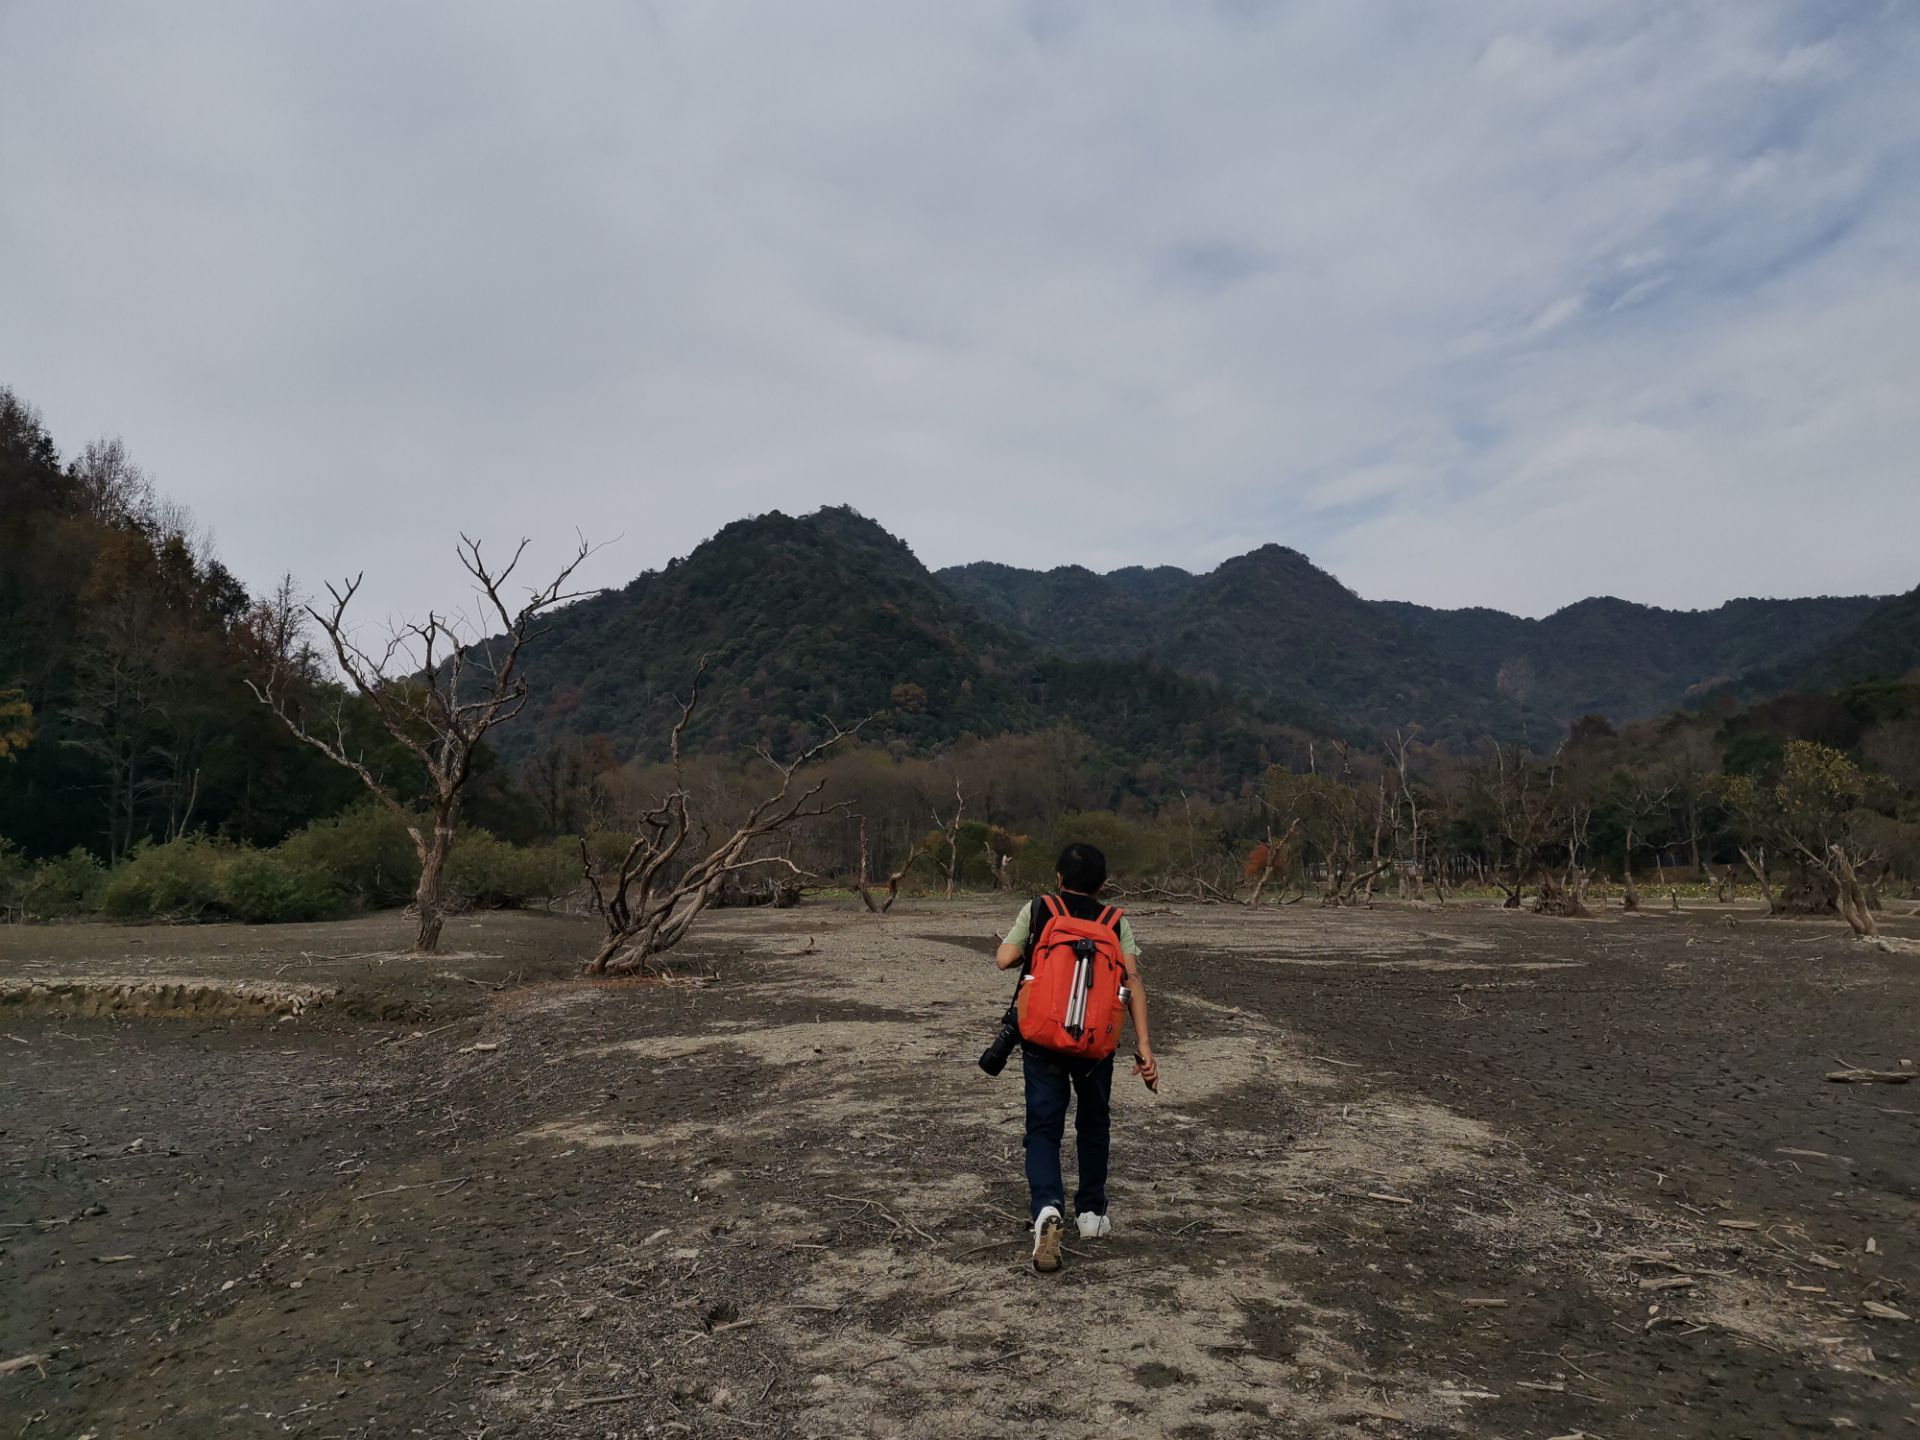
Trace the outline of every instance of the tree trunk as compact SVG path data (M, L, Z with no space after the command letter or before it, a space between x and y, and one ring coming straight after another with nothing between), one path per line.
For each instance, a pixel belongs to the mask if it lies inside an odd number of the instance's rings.
M869 875L870 861L870 849L866 821L862 818L859 829L859 854L856 890L869 912L879 913L879 907L875 904L871 892Z
M1767 857L1764 848L1757 855L1743 846L1740 850L1741 857L1756 880L1770 915L1779 913L1779 905L1775 897L1767 868Z
M1635 835L1633 824L1629 824L1626 829L1623 859L1623 884L1624 890L1623 909L1627 911L1637 911L1640 907L1640 895L1632 871L1632 857Z
M1544 870L1541 877L1538 896L1534 906L1535 913L1567 917L1583 917L1590 914L1581 903L1576 893L1562 885L1549 870Z
M878 903L873 899L872 882L869 874L870 856L866 825L863 818L860 830L859 868L856 889L869 912L879 914L888 913L897 896L901 883L920 853L919 847L910 849L906 863L890 874L886 882L884 900Z
M1837 882L1836 906L1856 935L1863 938L1877 934L1877 924L1872 914L1870 904L1858 877L1857 869L1852 860L1839 845L1834 845L1830 851L1830 860Z
M1842 913L1840 898L1840 885L1836 876L1827 870L1796 859L1794 871L1781 889L1774 907L1775 913L1791 915L1825 915Z
M437 818L430 838L418 844L421 871L415 896L418 926L414 948L415 954L430 954L437 950L444 920L442 894L444 869L454 836L453 816L449 814Z

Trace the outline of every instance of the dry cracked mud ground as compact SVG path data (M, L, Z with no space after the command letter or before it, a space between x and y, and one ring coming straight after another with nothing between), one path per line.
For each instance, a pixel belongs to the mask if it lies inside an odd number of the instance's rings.
M979 899L871 917L837 905L719 915L679 963L711 984L588 984L571 976L593 932L566 917L478 916L449 927L446 956L406 959L401 917L275 929L18 928L0 932L0 978L41 1001L0 1006L0 1363L37 1356L0 1374L0 1436L1165 1436L1774 1437L1804 1432L1920 1436L1920 1086L1828 1084L1839 1061L1881 1069L1920 1055L1920 956L1859 948L1836 928L1703 910L1562 922L1484 908L1139 912L1165 1078L1160 1096L1117 1085L1112 1238L1071 1244L1065 1270L1043 1278L1026 1266L1019 1082L974 1068L1008 985L985 958L1012 905ZM124 997L79 1018L45 997L76 980ZM307 997L278 1019L259 1014L262 984ZM223 1011L214 996L244 979L251 998Z

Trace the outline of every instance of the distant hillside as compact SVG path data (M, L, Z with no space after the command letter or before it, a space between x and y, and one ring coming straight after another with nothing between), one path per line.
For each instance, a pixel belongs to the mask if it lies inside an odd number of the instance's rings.
M986 562L930 574L903 542L852 510L838 507L795 518L777 512L729 525L686 557L561 612L529 657L536 701L500 741L510 759L567 735L607 735L623 755L657 756L702 654L712 655L706 702L689 742L699 748L794 750L835 722L875 715L874 736L922 751L960 737L1072 724L1129 762L1150 760L1217 777L1247 777L1305 732L1368 738L1416 723L1428 739L1475 745L1490 736L1553 744L1577 715L1598 711L1620 721L1663 712L1704 690L1823 652L1881 611L1877 599L1737 600L1707 612L1674 612L1601 597L1534 621L1490 610L1444 611L1361 598L1295 550L1268 544L1199 576L1173 567L1035 572ZM1894 616L1860 643L1895 649L1906 642Z
M1898 679L1920 672L1920 587L1877 604L1849 630L1828 638L1786 661L1768 665L1746 675L1736 689L1755 698L1789 689L1827 691L1874 679Z
M987 618L933 578L903 543L852 510L839 508L794 518L776 512L729 525L682 560L558 613L528 657L536 697L524 719L500 735L503 751L517 757L565 735L606 735L623 754L658 757L703 653L712 657L704 704L688 741L696 749L759 747L786 754L826 732L826 725L877 716L873 737L919 749L963 736L1032 731L1065 721L1119 751L1237 776L1259 773L1278 727L1203 683L1143 660L1075 660L1059 656Z
M1603 596L1582 601L1536 622L1487 610L1447 611L1384 601L1411 628L1470 671L1479 687L1494 687L1562 724L1591 712L1622 722L1663 713L1706 691L1788 656L1816 650L1858 623L1880 603L1875 597L1732 600L1713 610L1674 611Z
M1430 737L1526 733L1541 742L1579 715L1598 712L1621 722L1670 710L1693 695L1789 657L1816 653L1863 622L1882 602L1874 597L1731 601L1711 611L1671 611L1606 597L1583 601L1537 622L1490 609L1438 610L1409 603L1364 601L1294 550L1267 545L1199 577L1174 569L1120 571L1103 577L1077 568L1038 572L982 563L942 570L939 578L986 614L1062 653L1117 656L1148 654L1183 672L1209 679L1303 722L1319 717L1342 729L1376 729L1416 720Z
M1295 550L1269 544L1198 577L1171 567L1125 570L1102 576L1076 567L1040 573L985 563L942 570L938 578L984 612L1063 654L1147 657L1246 697L1277 716L1325 732L1381 731L1417 720L1433 738L1517 737L1528 730L1527 710L1490 686L1476 686L1465 664L1425 643L1391 610L1360 598Z

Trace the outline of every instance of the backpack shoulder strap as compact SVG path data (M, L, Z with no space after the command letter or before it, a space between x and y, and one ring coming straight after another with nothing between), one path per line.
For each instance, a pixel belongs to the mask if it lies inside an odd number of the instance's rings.
M1125 913L1117 906L1107 906L1102 912L1095 923L1107 928L1117 931L1119 923Z
M1049 893L1041 896L1040 901L1051 918L1059 918L1067 913L1063 902L1059 897Z

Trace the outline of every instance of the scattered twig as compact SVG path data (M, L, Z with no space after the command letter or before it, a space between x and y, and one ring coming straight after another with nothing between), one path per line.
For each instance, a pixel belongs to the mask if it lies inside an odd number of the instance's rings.
M449 1180L436 1182L424 1182L416 1184L399 1186L349 1197L356 1200L363 1200L425 1188L442 1188L455 1189L469 1182L471 1177L463 1176Z

